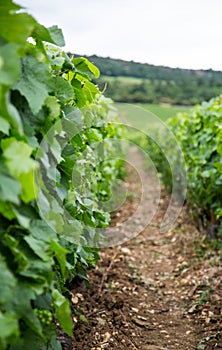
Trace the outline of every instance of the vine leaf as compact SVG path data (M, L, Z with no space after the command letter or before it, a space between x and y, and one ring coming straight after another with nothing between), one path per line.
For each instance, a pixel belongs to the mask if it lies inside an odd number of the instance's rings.
M2 201L9 201L15 204L19 204L19 196L21 192L21 186L19 182L17 180L10 176L10 175L0 158L1 163L0 174L0 197Z
M16 285L16 280L11 272L7 267L5 262L3 260L1 254L0 256L0 279L3 287L5 288L0 288L0 303L1 305L8 302L11 298L13 294L13 291Z
M75 71L80 74L86 77L91 80L93 78L99 78L100 74L100 72L98 68L84 57L77 57L79 58L75 58L71 61L74 63L75 67Z
M7 135L9 134L10 125L8 121L1 117L0 118L0 131Z
M56 316L62 328L66 331L68 335L73 336L72 332L73 326L72 320L71 319L70 308L69 303L63 295L59 293L59 291L55 289L52 293L53 298L56 310Z
M61 47L65 45L65 42L62 30L55 25L48 28L47 28L42 25L38 24L38 25L32 35L36 39L57 45Z
M7 338L13 335L16 336L20 335L19 334L18 322L17 318L15 314L11 312L1 313L0 311L0 321L1 337L2 339Z
M49 67L45 64L41 62L37 61L36 57L28 56L22 59L22 75L19 81L14 85L13 89L18 91L26 98L33 113L37 114L43 105L45 100L48 96L49 92L53 90L52 78L50 75Z
M65 104L68 101L73 99L74 97L74 93L73 89L71 85L68 81L61 77L56 76L54 79L55 87L55 91L57 99L61 101L60 102Z
M12 43L8 43L0 47L0 82L1 84L9 86L15 83L19 77L20 69L20 59L17 53L18 51L19 46L16 44Z
M16 13L17 9L18 10L22 8L18 5L14 4L11 0L5 0L0 2L0 29L1 37L5 39L10 42L21 44L25 44L27 39L31 34L37 24L34 18L30 15L26 13Z
M30 158L31 152L32 154L32 149L29 145L22 141L17 141L15 138L11 137L13 138L4 139L1 143L3 151L3 155L6 160L6 163L9 170L11 174L17 178L22 174L25 173L29 173L29 171L34 169L35 167L35 162L34 160Z

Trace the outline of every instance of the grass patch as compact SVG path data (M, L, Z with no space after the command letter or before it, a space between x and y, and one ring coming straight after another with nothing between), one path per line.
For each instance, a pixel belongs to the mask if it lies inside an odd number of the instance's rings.
M141 84L144 80L149 81L148 79L143 79L134 77L120 76L111 76L101 75L102 80L108 82L118 81L124 84L128 85L137 84Z
M145 132L149 130L159 126L161 122L165 122L169 118L174 117L177 113L187 111L189 107L179 106L164 105L152 104L131 104L117 103L115 104L119 112L119 113L122 118L123 122L129 123L132 126L141 131Z
M140 104L138 105L156 115L163 121L175 116L176 114L180 112L184 112L190 108L186 106L176 106L161 104Z

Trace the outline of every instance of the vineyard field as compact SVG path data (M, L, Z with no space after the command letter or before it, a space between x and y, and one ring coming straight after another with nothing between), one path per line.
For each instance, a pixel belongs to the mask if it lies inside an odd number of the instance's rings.
M222 302L222 119L222 72L173 69L117 60L74 56L64 50L66 44L62 30L56 25L46 27L38 22L26 9L10 0L0 1L0 282L0 350L99 350L103 349L124 350L159 350L163 349L204 350L222 349ZM107 81L98 80L105 73ZM62 3L61 10L68 10Z

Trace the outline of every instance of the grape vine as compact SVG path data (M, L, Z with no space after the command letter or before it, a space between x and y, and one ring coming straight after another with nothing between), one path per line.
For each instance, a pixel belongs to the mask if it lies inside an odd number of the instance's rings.
M20 350L31 349L61 349L61 345L56 338L56 322L72 337L73 331L67 283L77 275L87 280L86 270L93 267L98 259L98 244L101 239L99 228L105 228L109 223L109 214L100 207L100 202L110 199L112 185L121 174L121 161L114 157L122 151L111 141L121 139L122 129L116 123L115 111L110 100L105 98L90 80L99 76L99 69L85 58L69 58L61 48L64 44L64 39L61 31L56 25L49 28L43 26L11 0L6 0L0 3L0 166L0 277L2 286L0 290L0 349ZM66 131L69 136L65 145L63 137ZM68 213L69 220L64 220L64 212Z

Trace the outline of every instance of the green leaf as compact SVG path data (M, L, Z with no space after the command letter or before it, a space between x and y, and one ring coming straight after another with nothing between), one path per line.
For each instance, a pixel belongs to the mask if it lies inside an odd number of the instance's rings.
M1 339L7 338L11 336L16 336L16 338L19 334L19 327L18 322L17 315L11 312L7 312L3 314L4 313L0 312L0 331Z
M18 316L38 335L42 338L42 327L40 322L38 318L35 314L33 308L32 310L31 302L36 298L35 294L31 288L31 284L30 282L27 286L19 281L14 291L14 298L13 303L17 312Z
M11 177L7 169L0 158L1 165L0 172L0 196L1 200L13 202L15 204L19 204L19 196L21 192L21 186L19 182L15 179Z
M26 98L33 113L37 114L43 105L45 100L49 93L53 89L52 80L50 74L49 67L42 62L37 61L36 57L30 56L26 56L22 61L22 75L19 81L14 85L13 89L18 91Z
M2 288L0 288L0 305L3 305L7 303L7 302L11 300L13 293L13 289L15 288L16 284L16 280L12 273L8 268L1 255L0 256L0 279L2 286L5 286Z
M94 128L90 128L86 133L88 139L90 143L95 141L96 142L101 142L102 140L102 135L100 131Z
M49 112L49 116L54 119L55 118L59 116L60 114L60 106L56 97L54 96L48 96L45 101L45 106L48 108Z
M23 135L23 127L21 119L18 111L15 107L10 101L9 95L7 93L6 98L6 113L5 113L13 127L22 135Z
M26 203L27 203L36 198L38 191L37 187L36 187L34 179L35 179L33 169L31 169L28 173L24 173L19 176L18 178L22 186L22 188L21 199ZM33 167L35 168L36 163L35 165L33 162Z
M94 84L87 80L87 81L81 80L81 78L78 74L77 76L77 80L75 77L72 81L72 85L74 89L76 103L79 108L81 108L94 102L95 96L100 93L98 89Z
M29 218L26 216L20 213L19 210L14 207L14 212L18 221L21 226L27 229L29 228L30 222L30 218Z
M49 248L44 241L38 240L31 236L25 236L24 239L28 244L29 246L37 256L38 256L44 261L52 261L51 253L47 252L48 248Z
M49 138L50 150L51 153L55 158L58 164L59 163L63 160L63 159L61 155L61 146L60 144L54 136L53 138ZM58 172L57 171L57 175L60 176Z
M87 318L83 315L81 315L79 316L82 321L88 323L88 322Z
M25 97L21 95L19 91L15 90L11 92L11 100L17 109L19 111L23 126L23 129L26 136L30 139L30 137L35 138L35 133L38 133L41 129L46 123L47 115L47 111L43 108L36 114L34 114L31 110L27 101ZM38 142L36 147L36 144L33 148L39 147L38 146Z
M61 246L57 241L53 240L51 242L51 250L54 252L55 256L59 263L63 276L65 276L66 266L66 256L68 252L68 250Z
M50 228L46 222L39 220L32 220L30 228L33 238L34 237L37 239L42 240L47 243L50 243L51 239L55 239L56 237L56 233Z
M0 47L0 84L8 85L9 86L15 83L17 80L19 76L20 70L20 58L18 54L18 50L19 46L16 44L12 43L8 43Z
M9 135L10 123L9 125L8 121L1 117L0 118L0 131L7 135Z
M63 230L63 237L68 241L73 243L71 244L75 244L78 243L83 232L83 226L81 222L77 220L72 220L72 223L71 223L64 225Z
M29 264L28 260L24 253L20 250L18 246L19 242L18 240L8 234L4 234L4 239L12 253L17 264L17 271L21 271L26 268Z
M38 165L30 156L32 152L32 148L29 145L22 141L18 141L14 138L3 139L2 142L3 155L6 160L6 164L10 172L10 174L17 178L21 184L22 188L21 198L27 203L35 198L35 192L34 171Z
M21 9L22 7L20 5L16 4L11 0L4 0L4 2L1 2L0 5L0 13L4 14L5 15L9 13L9 12L12 13L16 12L16 11Z
M0 212L3 216L9 220L11 220L15 218L16 216L11 203L6 203L8 202L2 201L0 199Z
M53 70L60 70L65 62L65 58L63 52L57 47L56 47L53 45L47 44L49 45L45 45L45 47L46 53Z
M17 178L23 173L27 174L28 173L35 168L36 164L34 160L30 158L31 152L32 154L32 149L29 145L22 141L18 141L14 138L10 138L6 139L3 139L1 143L3 151L3 155L6 160L6 163L9 170L11 174Z
M69 75L71 70L72 72L74 68L74 65L71 60L69 56L64 52L62 52L62 57L64 57L65 61L63 65L63 68L69 70Z
M10 95L8 89L8 87L4 85L1 85L0 90L0 116L4 119L8 121L15 129L19 131L20 134L23 134L23 129L21 119L19 114L15 107L14 107L10 101Z
M94 77L97 78L99 78L100 74L100 72L98 68L84 57L78 57L80 58L75 58L71 61L74 63L75 67L75 71L86 77L90 79Z
M65 46L65 43L63 35L62 30L55 25L51 27L47 28L42 25L38 24L32 36L38 40L39 40L54 44L60 46L60 47Z
M28 37L30 37L32 32L36 25L36 22L33 17L26 13L12 13L10 7L8 7L8 8L1 4L0 7L0 29L1 37L10 42L11 42L19 44L25 44L26 41Z
M73 325L71 317L70 307L69 303L62 294L61 295L57 289L53 290L52 294L55 306L56 312L56 316L61 326L65 331L68 335L73 336L72 329L73 329Z
M48 30L51 36L51 37L56 45L61 46L65 46L65 42L63 34L61 29L56 25L49 27Z
M55 84L55 90L56 96L59 101L64 104L68 101L72 100L74 97L74 93L73 89L71 85L68 81L61 77L56 77L54 78Z

